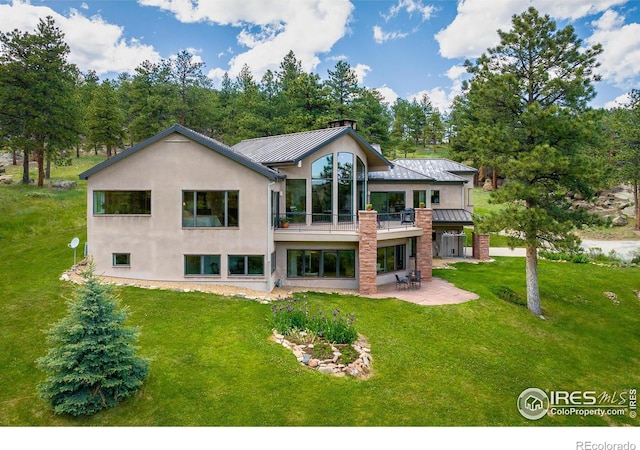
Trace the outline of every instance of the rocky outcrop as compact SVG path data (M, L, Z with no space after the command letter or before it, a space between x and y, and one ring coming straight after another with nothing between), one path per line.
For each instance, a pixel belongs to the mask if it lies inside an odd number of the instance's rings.
M612 219L612 226L626 226L629 218L635 218L635 207L633 189L631 186L620 186L613 189L601 191L592 201L585 201L578 193L569 193L568 198L573 204L572 208L577 209L583 209L607 219Z

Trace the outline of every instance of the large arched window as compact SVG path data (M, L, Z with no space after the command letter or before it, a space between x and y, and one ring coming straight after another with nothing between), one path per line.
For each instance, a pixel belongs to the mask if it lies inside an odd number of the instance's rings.
M318 159L312 163L312 210L314 222L331 222L333 213L333 154L328 154Z

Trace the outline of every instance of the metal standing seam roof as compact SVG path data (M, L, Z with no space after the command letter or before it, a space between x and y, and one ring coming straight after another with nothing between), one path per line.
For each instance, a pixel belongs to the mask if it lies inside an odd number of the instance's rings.
M264 165L294 164L340 137L348 134L354 137L358 142L388 166L392 166L390 162L381 154L365 141L349 126L345 126L273 136L244 140L232 147L234 151Z
M86 180L90 176L151 145L169 136L174 133L180 134L204 146L209 149L229 158L248 168L257 172L272 180L279 179L284 179L285 177L276 171L250 159L243 155L236 152L230 147L214 139L177 124L146 140L122 152L115 156L104 161L79 175L79 179Z
M465 224L472 225L473 223L472 215L469 211L462 209L432 209L432 220L434 224Z
M439 158L435 159L428 158L406 159L397 159L392 161L394 166L389 172L373 172L369 174L369 180L374 181L427 181L445 183L466 183L467 179L457 174L474 174L478 171L471 167L446 159Z

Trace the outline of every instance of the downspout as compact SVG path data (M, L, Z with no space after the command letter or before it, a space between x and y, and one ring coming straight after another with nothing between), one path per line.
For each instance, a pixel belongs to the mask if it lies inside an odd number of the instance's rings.
M267 288L269 293L273 288L272 276L271 263L271 243L273 240L272 232L271 214L273 206L272 203L271 187L277 183L275 182L269 182L267 185L267 225L266 258L266 265L265 269L267 274Z

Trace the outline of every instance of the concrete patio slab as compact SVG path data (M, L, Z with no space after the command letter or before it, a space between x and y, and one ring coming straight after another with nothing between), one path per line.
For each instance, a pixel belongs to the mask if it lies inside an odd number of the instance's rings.
M374 295L361 296L371 298L397 298L401 300L421 305L429 306L451 304L458 304L480 298L477 294L458 288L451 283L442 279L434 277L430 282L422 282L420 288L404 288L396 289L395 283L392 283L378 286L378 293Z

